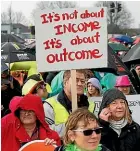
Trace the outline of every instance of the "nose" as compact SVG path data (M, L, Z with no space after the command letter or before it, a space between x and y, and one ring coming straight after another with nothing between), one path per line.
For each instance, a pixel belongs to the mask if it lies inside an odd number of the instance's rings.
M123 105L119 102L117 105L118 108L121 108L122 106Z
M78 79L77 85L82 85L82 82L79 80Z
M93 138L97 137L97 135L95 131L93 131L91 137Z

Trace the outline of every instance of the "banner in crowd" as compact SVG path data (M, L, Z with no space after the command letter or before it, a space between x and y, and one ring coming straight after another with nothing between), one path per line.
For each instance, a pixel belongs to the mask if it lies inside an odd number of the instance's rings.
M132 116L133 120L140 124L140 117L139 119L140 113L140 95L128 95L126 96L129 106L129 107L132 112ZM95 113L95 115L98 115L99 109L101 104L102 98L103 97L93 97L89 100L93 100L96 104Z
M36 59L38 66L38 72L56 71L65 70L77 69L94 68L98 68L107 67L107 25L106 8L102 7L96 7L94 8L75 8L65 9L47 10L49 9L38 11L35 15L35 22L36 54Z
M19 151L54 151L54 150L56 146L57 145L45 145L45 144L44 140L36 140L32 141L26 144L19 149Z

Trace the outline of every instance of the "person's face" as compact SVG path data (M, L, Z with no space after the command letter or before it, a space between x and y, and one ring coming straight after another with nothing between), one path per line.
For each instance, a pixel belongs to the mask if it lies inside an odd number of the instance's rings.
M86 81L85 76L83 73L76 72L76 84L77 90L77 94L80 95L84 93L85 85L85 79Z
M118 87L118 90L122 91L125 95L129 95L130 93L130 86L125 86L121 87Z
M126 110L125 100L121 99L117 99L113 101L109 106L109 107L111 114L111 119L116 120L114 121L118 121L122 119L123 118L124 118Z
M76 72L76 81L77 95L79 95L84 94L85 82L85 77L83 73ZM68 92L71 94L71 78L69 78L65 83L65 88L67 91Z
M98 90L91 84L93 83L88 83L87 88L89 94L92 95L99 93L98 92Z
M6 78L8 75L8 70L4 71L1 75L1 78Z
M136 68L136 72L139 78L140 76L140 66L137 66Z
M37 93L39 97L43 98L47 98L48 94L46 87L46 85L44 84L39 84L37 87Z
M34 111L28 110L20 110L20 119L21 121L24 125L35 124L37 119L35 114Z
M72 140L70 141L74 141L75 144L80 148L84 150L92 151L96 149L100 141L101 137L101 133L97 134L96 133L94 130L91 134L92 135L85 136L83 132L82 131L84 130L95 129L99 128L99 126L96 121L94 121L90 120L88 125L85 128L84 123L85 122L81 121L78 122L76 130L83 130L81 131L69 131L68 133L68 137ZM99 131L100 133L100 130Z

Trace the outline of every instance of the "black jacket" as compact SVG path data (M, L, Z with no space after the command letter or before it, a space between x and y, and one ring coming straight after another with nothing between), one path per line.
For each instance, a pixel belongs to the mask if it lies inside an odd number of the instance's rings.
M65 147L64 146L60 146L54 149L56 150L53 151L65 151ZM102 150L99 151L111 151L109 149L102 145L101 144Z
M108 148L112 151L140 151L140 126L136 123L134 121L130 124L128 124L123 128L122 129L120 136L118 136L118 135L111 127L110 129L109 123L101 119L99 119L99 121L101 125L103 128L101 139L101 144L105 145Z

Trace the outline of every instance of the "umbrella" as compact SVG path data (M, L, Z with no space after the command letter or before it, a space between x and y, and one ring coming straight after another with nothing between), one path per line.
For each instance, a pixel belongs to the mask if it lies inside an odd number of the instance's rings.
M26 46L26 50L28 50L31 54L35 55L36 53L36 42L35 41Z
M109 40L110 41L108 42L119 43L121 42L113 37L112 36Z
M1 60L1 73L4 72L4 71L9 69L7 65L5 64L3 60Z
M25 45L19 43L11 42L3 42L5 43L1 43L1 52L8 52L11 51L9 52L16 51L21 49L25 49Z
M1 43L6 42L15 42L24 44L25 42L25 40L20 37L13 34L3 34L2 32L1 37Z
M6 53L7 52L2 52L1 55L1 59L4 60L5 63L22 62L20 61L35 61L36 59L35 55L33 55L29 53L24 50L19 50L21 51L13 51L9 53L8 52Z
M116 36L115 39L119 40L120 42L129 43L133 43L134 40L132 40L134 39L129 36L123 35L118 35L120 36Z
M109 43L109 45L112 49L113 50L116 52L123 51L128 51L129 49L122 44L120 43Z
M122 61L112 49L108 44L108 67L104 68L98 68L94 69L95 71L106 72L112 73L116 75L126 75L130 74L130 72Z
M139 43L135 45L134 45L123 58L123 60L122 58L123 62L125 62L127 64L135 64L140 63L140 43Z

